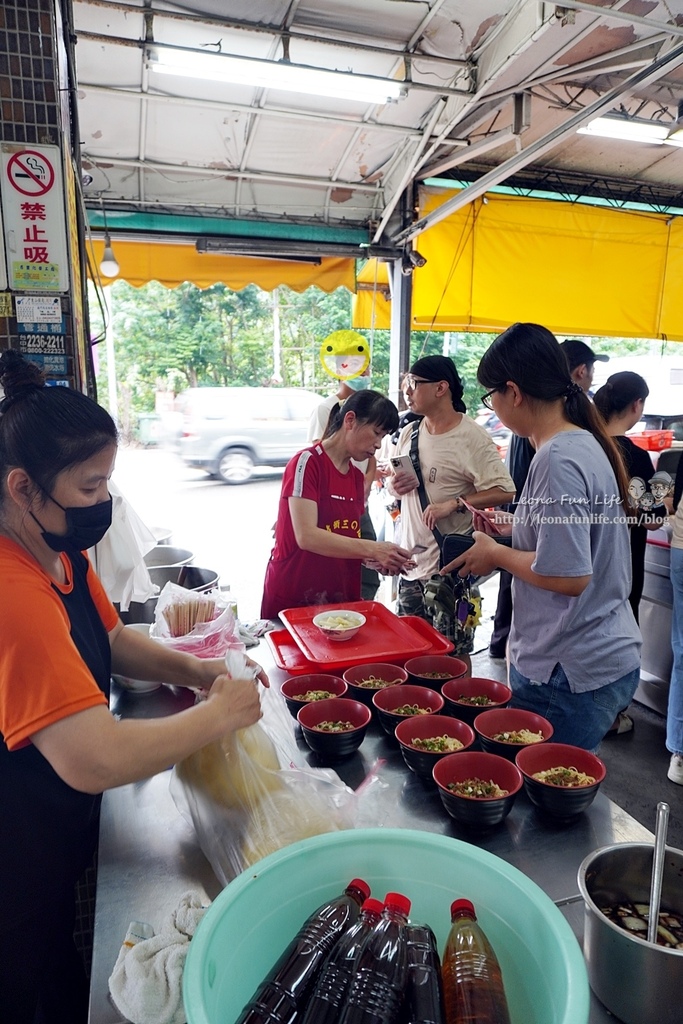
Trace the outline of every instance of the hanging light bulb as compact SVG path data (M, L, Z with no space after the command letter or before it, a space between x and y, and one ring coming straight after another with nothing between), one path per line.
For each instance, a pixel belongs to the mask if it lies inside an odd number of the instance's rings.
M114 255L111 243L111 239L108 230L105 229L104 240L104 247L103 256L99 266L100 271L103 276L110 278L116 277L119 273L120 267Z

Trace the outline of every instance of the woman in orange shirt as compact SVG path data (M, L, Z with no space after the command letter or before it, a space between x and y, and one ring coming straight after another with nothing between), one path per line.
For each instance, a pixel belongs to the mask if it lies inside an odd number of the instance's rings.
M99 808L102 790L147 778L225 734L256 722L261 715L257 685L251 680L230 680L220 659L203 660L165 648L123 625L83 552L101 539L112 520L107 482L114 468L118 432L109 414L85 395L64 387L46 387L40 370L11 349L0 356L0 380L5 396L0 409L0 676L0 861L2 865L5 947L0 963L0 1005L3 1019L14 1024L34 1024L35 1020L86 1022L89 986L73 938L75 884L92 859L97 840ZM111 672L207 690L206 700L176 715L162 719L117 721L107 709Z

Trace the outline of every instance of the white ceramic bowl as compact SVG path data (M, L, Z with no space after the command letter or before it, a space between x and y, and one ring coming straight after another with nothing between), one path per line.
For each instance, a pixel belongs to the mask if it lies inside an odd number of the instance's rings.
M319 613L312 619L313 623L327 639L335 641L344 641L354 637L366 622L366 617L357 611L346 609L335 609Z

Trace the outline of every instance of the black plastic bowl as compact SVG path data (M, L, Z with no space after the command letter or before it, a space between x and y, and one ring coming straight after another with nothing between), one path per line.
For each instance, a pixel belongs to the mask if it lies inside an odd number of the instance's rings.
M475 734L471 727L464 722L444 715L428 715L406 718L396 726L395 735L401 746L401 752L407 766L418 775L432 780L434 764L451 753L459 753L471 747L475 740ZM452 752L434 752L419 749L412 745L415 739L429 739L445 735L460 741L463 745L461 750Z
M553 734L553 726L547 719L530 711L512 708L501 708L482 712L475 717L473 726L482 748L486 752L507 758L513 761L520 750L529 745L538 745L549 740ZM542 732L543 740L528 744L495 740L491 737L504 731L512 732L526 729L535 733Z
M444 807L450 816L462 825L472 829L486 830L500 824L509 813L523 784L522 772L511 761L493 754L473 751L466 751L447 755L434 765L433 774ZM487 797L477 798L461 796L448 789L448 784L462 782L471 778L492 781L501 788L508 791L504 797Z
M295 677L290 677L283 682L280 691L292 716L296 718L300 709L310 701L296 699L297 695L301 695L313 690L329 691L336 697L341 697L347 694L347 686L341 677L328 674L318 673L316 674L305 674Z
M443 655L424 655L407 660L405 666L411 684L424 686L439 691L447 680L465 676L467 672L467 665L460 658Z
M349 667L343 673L343 679L348 687L348 695L374 709L372 701L374 694L388 687L371 688L358 685L359 681L373 676L393 685L405 684L408 679L408 672L399 666L388 663L369 663Z
M399 684L375 692L373 698L373 704L376 709L380 723L387 734L393 738L397 724L407 718L426 717L422 715L407 715L399 713L395 710L405 705L415 704L424 709L430 715L438 715L444 707L444 700L438 692L425 687L408 684Z
M505 707L511 699L513 693L509 687L498 681L482 677L463 677L457 679L446 681L441 690L446 703L445 709L446 713L471 725L476 717L485 710L491 710L495 708ZM492 702L484 706L465 703L460 700L460 696L471 697L486 697Z
M339 760L349 756L357 750L364 739L371 716L370 708L360 702L344 697L337 697L305 704L298 712L297 719L302 729L303 735L310 748L319 755L331 761ZM343 732L322 732L314 727L325 721L349 721L353 728Z
M551 742L528 746L519 751L514 761L522 774L526 793L531 801L542 814L560 820L569 820L586 810L592 803L606 775L606 766L602 760L588 751L572 745ZM534 773L561 766L567 768L572 767L595 778L595 784L579 787L560 787L533 778Z

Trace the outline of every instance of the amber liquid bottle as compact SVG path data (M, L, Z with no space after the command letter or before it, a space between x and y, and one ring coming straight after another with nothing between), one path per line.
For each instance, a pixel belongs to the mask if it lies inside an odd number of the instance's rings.
M451 928L442 959L442 971L446 1024L510 1024L509 1011L500 967L496 955L483 931L478 924L472 903L465 899L458 899L451 906Z
M342 894L319 907L304 923L240 1014L237 1024L293 1024L309 998L319 970L330 951L348 926L357 920L361 906L370 893L370 887L362 879L353 879Z

